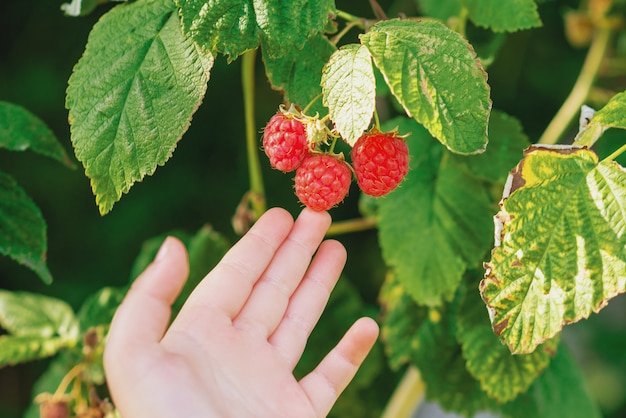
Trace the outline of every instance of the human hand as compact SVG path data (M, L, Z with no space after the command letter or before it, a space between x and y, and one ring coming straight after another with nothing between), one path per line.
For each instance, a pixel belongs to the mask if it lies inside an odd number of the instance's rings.
M171 306L181 289L189 271L185 247L175 238L166 239L152 264L137 278L117 311L111 326L104 354L105 371L113 400L123 418L150 417L236 417L301 418L326 416L342 391L352 378L377 338L379 328L371 318L360 318L347 332L338 344L309 375L297 381L292 372L301 356L310 333L320 316L345 263L347 253L339 242L331 240L321 242L330 223L329 214L304 209L295 222L285 210L274 208L263 215L252 228L225 256L194 290L170 326Z

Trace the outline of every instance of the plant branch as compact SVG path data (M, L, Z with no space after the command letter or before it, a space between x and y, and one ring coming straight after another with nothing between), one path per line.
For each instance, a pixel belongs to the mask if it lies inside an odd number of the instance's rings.
M425 387L419 372L414 366L410 366L405 373L402 379L394 391L380 418L410 418L413 414L423 399Z
M329 228L326 235L329 236L336 235L340 235L348 233L363 231L375 228L377 224L377 220L371 216L367 218L359 218L350 220L333 222Z
M257 130L255 124L254 88L255 84L255 66L256 50L251 50L242 55L242 80L246 133L246 143L250 185L250 203L257 219L266 211L264 187L261 168L258 153Z
M366 19L351 14L347 12L341 10L337 10L337 17L338 17L348 22L352 22L356 21L361 23L362 25L365 20Z
M612 32L611 28L607 26L602 26L597 29L579 75L569 95L540 138L538 143L545 144L553 144L557 143L579 111L587 97L592 87L606 52L611 36Z
M624 144L618 149L603 160L604 161L612 161L622 154L622 153L626 152L626 144Z

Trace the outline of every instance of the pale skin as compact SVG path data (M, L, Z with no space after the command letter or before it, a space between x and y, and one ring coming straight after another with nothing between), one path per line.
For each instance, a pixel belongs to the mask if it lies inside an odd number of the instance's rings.
M117 312L112 323L104 354L106 376L114 403L123 418L162 417L251 417L292 418L325 417L368 353L378 336L378 325L370 318L359 318L314 370L298 381L292 373L303 352L307 339L318 320L346 261L346 251L338 241L323 239L330 222L329 214L304 209L296 221L284 210L275 208L267 211L193 291L174 321L170 321L172 304L181 290L188 273L187 255L183 244L175 238L166 239L153 263L137 278Z

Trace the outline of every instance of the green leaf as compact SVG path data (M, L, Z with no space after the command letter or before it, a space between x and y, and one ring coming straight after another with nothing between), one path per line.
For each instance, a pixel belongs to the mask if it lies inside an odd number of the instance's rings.
M493 409L495 403L482 391L478 382L466 369L461 347L456 340L454 330L454 312L458 303L446 306L444 310L434 309L427 310L417 306L405 289L393 275L389 275L383 285L380 297L384 312L381 336L393 367L397 367L408 360L418 368L426 387L426 396L429 400L438 402L443 409L471 416L481 410Z
M426 127L432 135L453 152L464 154L484 152L487 142L487 126L491 104L485 72L476 58L476 54L464 38L441 23L432 20L416 21L393 19L377 23L369 32L361 36L361 41L369 50L377 67L381 70L392 92L408 114Z
M256 17L252 0L175 0L180 9L181 21L185 34L190 37L202 48L207 51L227 55L231 61L248 50L256 48L259 44L259 31L256 21Z
M200 54L193 42L183 36L175 8L172 0L146 0L118 5L101 18L91 31L85 51L70 77L66 100L76 156L83 164L95 195L101 214L107 213L122 194L128 192L134 183L153 173L158 165L163 165L171 156L178 141L189 126L192 115L202 101L213 60L211 56Z
M257 23L264 43L264 47L270 57L280 57L291 54L293 50L302 49L309 38L324 31L330 16L335 12L335 0L293 0L289 1L279 0L253 0Z
M468 10L469 17L476 25L489 28L495 32L510 32L542 26L535 0L508 0L504 6L500 0L460 0Z
M323 32L326 27L329 17L335 10L333 0L298 0L286 2L279 0L177 0L185 33L207 51L225 54L232 60L247 50L254 49L263 41L266 52L271 58L278 58L290 55L296 50L301 50L309 38L315 34Z
M496 219L496 244L484 278L481 284L481 292L492 314L491 320L494 330L515 354L532 352L537 345L557 334L565 325L587 317L605 306L609 299L626 290L626 171L615 162L598 162L596 154L586 148L533 146L527 150L525 159L511 172Z
M381 325L381 340L383 341L388 361L391 367L395 370L406 364L411 363L413 352L419 348L419 336L418 331L420 326L427 318L428 312L426 308L418 306L413 299L406 291L404 287L397 279L396 275L390 272L385 279L380 291L379 300L383 314Z
M19 336L32 336L51 337L56 335L70 339L75 338L78 333L77 320L71 307L64 301L44 295L26 292L12 292L0 289L0 325L10 333Z
M23 151L29 149L40 154L57 160L69 167L74 167L66 152L54 134L46 125L43 121L27 110L22 107L15 104L0 101L0 147L6 148L12 151Z
M5 366L10 366L29 361L45 358L54 355L62 349L73 345L75 342L62 337L45 337L38 335L2 335L0 338L0 367Z
M327 38L321 35L312 37L302 50L297 50L287 56L280 58L272 58L266 53L265 48L262 48L266 74L273 88L279 90L283 90L287 101L299 105L302 109L323 92L320 84L323 67L336 49L334 45L329 42ZM320 102L316 101L307 113L325 115L327 111Z
M596 112L588 123L584 130L579 133L574 144L590 146L596 142L599 137L603 134L605 130L611 128L626 129L626 119L625 115L626 109L626 92L621 92L612 97L609 101L603 108Z
M523 155L523 150L527 148L530 144L527 137L523 132L522 124L515 118L497 110L493 110L489 122L489 145L484 154L459 157L459 161L464 162L473 175L487 182L499 182L504 183L509 172L519 161Z
M421 126L411 120L401 118L390 122L384 129L398 125L400 133L413 132L406 139L410 154L410 165L409 172L401 186L379 201L379 240L386 263L393 268L399 280L419 305L438 306L443 302L451 300L467 266L478 265L491 244L491 200L483 183L469 174L458 158L438 146Z
M78 318L80 326L82 332L86 332L89 328L109 324L112 320L115 312L122 301L126 293L127 288L122 288L104 287L86 299L78 312Z
M507 347L503 345L491 329L488 313L475 288L471 288L461 306L457 319L457 338L461 344L468 371L479 381L482 389L491 397L502 403L507 402L517 397L521 393L526 392L533 382L549 364L558 347L558 339L551 339L530 354L512 355Z
M47 241L46 236L46 224L39 209L23 189L7 174L0 172L0 253L9 257L33 270L47 284L52 283L52 277L46 264Z
M501 409L505 416L515 418L540 417L545 418L600 418L602 415L598 407L591 398L584 379L579 367L565 346L561 344L555 357L551 362L549 367L537 378L527 393L521 395L514 401L502 406Z
M46 357L54 354L62 348L74 345L78 337L78 326L76 318L70 306L63 301L43 295L25 292L12 292L0 289L0 325L11 334L0 336L0 365L11 365L30 360Z
M449 18L459 16L461 12L461 5L460 0L417 0L420 12L427 16L435 18L446 22Z
M323 95L323 104L329 108L329 115L343 139L352 146L356 141L369 126L375 109L376 82L369 52L366 47L353 44L344 46L333 54L324 69L321 80Z

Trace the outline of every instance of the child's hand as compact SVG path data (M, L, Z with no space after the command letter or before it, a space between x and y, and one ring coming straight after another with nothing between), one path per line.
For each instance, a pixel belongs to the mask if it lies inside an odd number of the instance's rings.
M301 356L308 336L321 315L329 295L345 263L346 255L344 247L336 241L328 240L320 244L330 223L330 216L325 212L303 211L295 223L289 214L281 209L270 209L225 256L192 293L170 327L171 305L180 291L188 274L188 265L184 244L173 238L167 239L153 262L135 282L118 310L112 323L105 351L105 368L112 397L123 418L164 417L244 417L293 418L324 417L352 378L377 338L378 328L373 320L364 317L354 324L339 343L310 374L298 381L293 377L293 369Z

